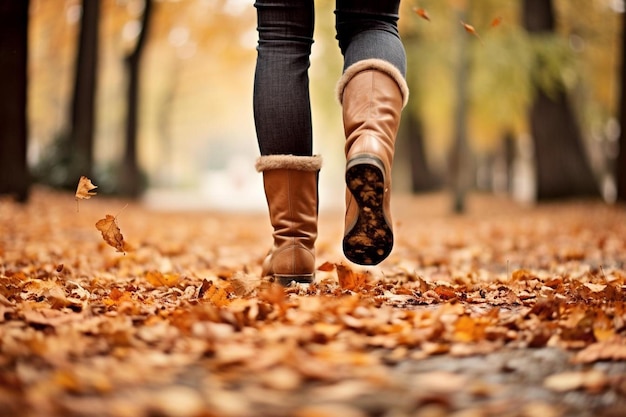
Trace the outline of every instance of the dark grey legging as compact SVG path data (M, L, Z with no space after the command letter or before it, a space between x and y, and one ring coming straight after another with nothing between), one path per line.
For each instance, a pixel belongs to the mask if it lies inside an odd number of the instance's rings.
M257 10L258 52L254 84L253 104L256 130L261 155L284 154L307 156L312 155L312 133L308 70L314 27L314 0L256 0L255 5ZM374 58L385 60L394 65L405 75L406 61L405 51L399 36L397 25L400 0L337 0L335 9L337 38L344 60L344 70L357 61Z

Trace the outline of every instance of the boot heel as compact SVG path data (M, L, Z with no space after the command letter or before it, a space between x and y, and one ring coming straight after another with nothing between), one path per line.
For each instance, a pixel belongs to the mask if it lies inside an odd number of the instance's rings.
M346 184L358 207L358 215L355 222L348 229L343 240L343 251L347 258L352 262L363 265L376 265L386 258L391 252L393 245L393 235L391 226L384 213L385 173L382 163L378 158L368 155L362 155L349 160L346 171Z

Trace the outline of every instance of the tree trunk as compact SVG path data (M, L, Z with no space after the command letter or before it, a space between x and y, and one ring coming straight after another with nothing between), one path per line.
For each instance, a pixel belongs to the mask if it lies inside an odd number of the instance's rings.
M94 155L95 103L97 83L99 15L100 11L100 0L83 0L82 7L82 14L78 48L75 67L75 82L73 94L71 113L71 149L67 150L72 153L70 167L64 186L73 187L81 175L93 176Z
M418 193L430 191L436 188L439 184L429 167L425 148L424 137L422 126L418 116L411 109L407 108L403 113L398 139L408 154L407 157L410 167L411 183L411 192Z
M449 170L453 195L453 212L460 215L466 211L466 195L471 183L470 166L470 150L467 141L467 106L468 90L467 83L469 62L468 39L464 29L459 25L457 40L458 46L458 62L456 63L455 74L456 106L454 118L454 137L452 147L449 156ZM465 21L466 10L458 10L458 17L460 21Z
M616 171L617 201L626 202L626 13L622 13L622 35L621 66L620 75L621 87L619 101L619 118L620 122L619 151L616 162Z
M537 183L536 197L538 201L563 198L588 196L599 197L600 191L589 163L580 130L566 92L564 85L556 85L553 90L557 93L549 94L539 88L530 111L531 132L535 149L535 164ZM552 0L523 0L523 18L524 26L530 34L552 34L555 29L555 18ZM541 61L537 60L534 71L543 71Z
M539 91L531 110L531 132L534 140L537 186L537 200L546 200L580 196L600 197L599 189L587 160L582 138L572 111L564 92L560 92L554 97L548 97L545 93Z
M140 83L140 66L148 33L153 4L153 0L145 0L145 5L142 20L142 28L132 52L125 57L125 64L128 78L127 101L127 112L125 146L125 151L118 186L119 192L123 195L131 197L137 197L141 194L143 187L143 182L141 172L139 168L137 150L137 140L139 105Z
M27 201L31 181L26 159L27 147L27 80L28 18L29 0L0 0L0 89L2 96L0 103L0 194L6 194L13 195L18 201L23 202Z

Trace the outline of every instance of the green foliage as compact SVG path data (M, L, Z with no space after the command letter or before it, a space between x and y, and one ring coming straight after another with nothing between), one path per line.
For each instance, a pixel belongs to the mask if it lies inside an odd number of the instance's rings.
M528 42L530 45L533 56L532 66L529 68L531 81L539 89L549 95L552 95L564 89L572 89L579 79L576 60L570 48L565 39L560 36L554 35L530 35Z
M411 91L412 102L407 110L416 112L424 123L428 145L436 154L444 155L451 141L454 109L460 99L468 104L468 135L473 148L487 150L496 146L506 132L520 133L527 130L527 109L532 99L539 89L549 95L565 90L579 103L582 116L593 112L593 122L602 125L614 112L615 100L614 85L616 73L615 45L618 34L617 13L606 4L579 0L555 1L557 17L557 33L549 35L529 35L521 25L520 3L489 0L479 2L452 0L445 1L423 0L418 3L405 3L401 20L401 32L406 46L409 71L407 78ZM468 82L467 97L460 97L455 87L455 70L460 58L459 45L467 45L469 56L466 71ZM425 21L412 10L417 5L427 10L431 21ZM478 36L462 31L460 20L472 25ZM499 26L491 25L495 18L501 18ZM583 120L583 128L589 129L589 125Z

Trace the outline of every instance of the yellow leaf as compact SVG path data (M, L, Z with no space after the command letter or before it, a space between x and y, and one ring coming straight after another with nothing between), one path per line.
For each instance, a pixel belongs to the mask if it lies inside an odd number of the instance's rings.
M79 181L75 195L76 199L89 199L93 196L98 193L92 191L98 187L92 183L90 179L84 176L81 176Z
M145 273L145 277L153 286L158 287L163 286L172 287L176 285L179 281L179 275L174 273L166 273L164 274L158 271L149 271Z

